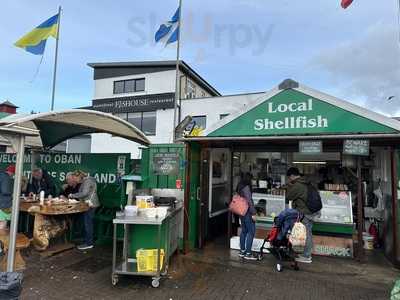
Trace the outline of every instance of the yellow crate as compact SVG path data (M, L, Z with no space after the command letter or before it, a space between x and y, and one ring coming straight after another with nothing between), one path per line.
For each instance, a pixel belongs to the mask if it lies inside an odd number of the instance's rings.
M140 249L136 251L137 264L137 268L138 272L157 272L157 262L158 250L156 249ZM164 249L160 249L160 269L162 269L164 258Z

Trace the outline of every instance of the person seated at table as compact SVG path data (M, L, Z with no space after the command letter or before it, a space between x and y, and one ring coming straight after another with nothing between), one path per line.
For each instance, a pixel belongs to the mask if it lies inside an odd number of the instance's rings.
M28 186L28 192L31 197L34 194L39 195L41 191L44 191L46 198L50 195L55 196L56 194L56 187L52 178L48 173L48 172L40 168L36 168L32 170L32 174L30 182Z
M66 185L65 183L62 187L62 192L60 193L60 197L61 196L68 198L69 195L72 194L78 193L80 188L81 184L74 179L73 172L68 172L66 175Z
M97 184L96 179L81 171L75 171L72 176L72 180L80 184L79 191L76 193L72 193L67 197L71 199L77 199L86 202L89 206L89 210L83 213L82 216L84 225L84 229L85 243L78 246L78 250L85 250L93 248L93 230L95 210L100 204L97 194Z

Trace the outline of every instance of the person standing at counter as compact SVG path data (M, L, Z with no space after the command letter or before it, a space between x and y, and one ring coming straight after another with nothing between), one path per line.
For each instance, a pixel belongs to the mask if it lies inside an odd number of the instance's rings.
M287 191L286 200L292 203L292 208L296 209L303 215L302 222L306 228L306 240L303 255L299 255L296 259L296 261L304 263L312 263L312 257L311 257L313 246L312 233L312 229L315 216L316 218L321 212L312 213L307 205L308 199L308 185L310 184L301 174L298 168L292 167L287 170L287 175L289 183L287 187Z
M30 196L34 194L39 195L41 191L44 191L46 198L50 195L55 196L56 194L56 187L52 178L48 173L48 172L40 168L36 168L32 170L32 174L30 182L28 185L28 192Z
M94 246L93 231L95 210L100 204L97 194L97 183L95 178L89 176L85 173L81 171L75 171L71 176L73 177L70 179L77 183L75 184L80 184L79 191L76 193L72 193L67 196L71 199L77 199L86 202L89 206L89 210L83 213L84 233L85 239L85 243L76 247L80 250L92 249Z
M243 175L243 176L237 187L237 193L242 197L246 199L249 207L247 213L243 216L240 217L241 223L240 248L239 256L247 260L258 260L252 253L252 247L253 241L255 234L256 229L255 224L255 219L256 211L252 197L252 178L251 174L247 173Z

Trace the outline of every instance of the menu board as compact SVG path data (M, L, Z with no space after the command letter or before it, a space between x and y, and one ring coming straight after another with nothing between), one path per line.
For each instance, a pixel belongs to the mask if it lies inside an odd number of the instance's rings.
M368 156L369 154L369 140L345 140L343 144L343 154L355 155Z
M321 211L321 216L315 220L321 222L333 223L346 224L352 224L353 222L352 203L351 192L345 191L320 191L321 198L323 207Z
M316 141L300 141L299 144L299 152L305 154L312 154L321 153L322 151L322 141L318 140Z
M173 153L164 152L160 153L155 153L153 157L153 168L155 175L178 175L179 171L179 164L180 160L179 157L179 153Z

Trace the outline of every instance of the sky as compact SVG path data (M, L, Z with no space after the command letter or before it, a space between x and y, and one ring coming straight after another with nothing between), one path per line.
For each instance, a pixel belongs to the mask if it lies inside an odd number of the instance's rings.
M182 40L181 57L218 90L224 95L240 93L266 91L274 87L287 78L291 78L305 85L348 101L391 116L400 115L400 33L398 0L355 0L347 10L340 8L340 0L319 1L289 0L183 0L182 13ZM93 70L86 65L91 62L138 61L176 59L176 44L167 47L154 43L154 34L159 25L171 18L178 5L178 0L121 0L115 1L95 0L71 0L65 1L43 0L3 0L0 15L0 100L8 100L19 106L19 112L44 112L50 109L55 42L53 38L48 41L43 61L39 68L40 58L14 46L14 42L45 20L57 13L58 5L62 5L59 51L59 60L55 106L56 110L90 105L94 93ZM396 96L391 100L386 99L391 96Z

